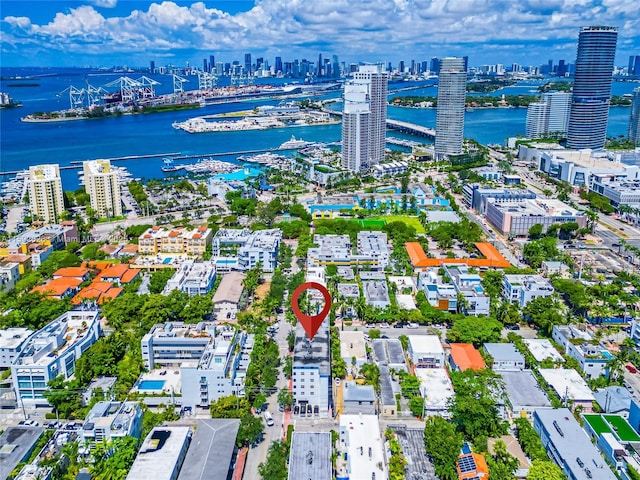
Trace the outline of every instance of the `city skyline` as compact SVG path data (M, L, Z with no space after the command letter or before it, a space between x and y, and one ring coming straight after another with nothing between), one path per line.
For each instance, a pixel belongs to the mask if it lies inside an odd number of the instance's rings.
M578 29L585 25L601 24L620 27L616 66L626 66L629 56L640 52L640 20L632 2L621 0L586 0L580 3L564 0L550 0L542 2L464 1L380 0L368 3L365 12L357 2L303 0L296 2L279 0L194 2L190 1L163 2L110 0L86 0L82 1L3 1L0 24L3 66L107 66L114 65L145 66L154 58L157 64L170 63L183 67L186 62L198 67L210 54L226 61L242 60L247 52L273 60L276 56L317 58L317 54L340 55L342 61L397 62L401 60L427 60L434 56L469 56L471 65L514 62L526 65L539 65L551 58L572 61L575 57Z

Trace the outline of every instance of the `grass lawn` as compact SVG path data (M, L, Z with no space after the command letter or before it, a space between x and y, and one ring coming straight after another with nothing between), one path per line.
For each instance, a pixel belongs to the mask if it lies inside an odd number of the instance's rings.
M627 441L636 442L640 441L640 437L633 429L624 418L620 417L616 415L606 415L604 416L607 421L615 430L615 432L622 441Z
M417 234L424 234L425 232L424 228L417 217L393 215L378 217L373 217L366 220L382 220L388 223L397 221L402 222L409 226L411 226L415 229Z
M611 430L604 420L601 415L593 414L595 415L583 415L584 418L598 435L601 435L602 433L611 432Z

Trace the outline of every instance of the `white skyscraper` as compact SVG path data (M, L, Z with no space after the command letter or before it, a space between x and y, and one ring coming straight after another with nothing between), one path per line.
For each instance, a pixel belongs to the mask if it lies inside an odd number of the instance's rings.
M361 65L351 81L345 85L344 111L342 133L343 166L353 171L359 172L383 161L385 157L387 90L388 79L387 74L380 65Z
M94 160L83 162L83 168L86 191L89 195L91 207L97 212L98 217L102 218L118 216L122 216L122 206L120 188L117 172L112 169L109 160Z
M49 164L47 165L30 166L29 171L29 199L32 215L39 217L46 223L57 223L60 215L64 210L64 202L61 178L58 164Z
M560 137L565 136L567 132L568 123L572 97L570 93L558 92L550 92L542 95L540 102L536 102L529 105L527 113L526 128L526 136L529 138L536 138L551 134Z
M629 130L628 135L630 140L634 143L636 147L640 146L640 87L633 89L633 100L630 117Z
M438 93L436 127L435 154L437 159L443 159L450 155L462 154L464 125L466 82L466 74L463 58L450 57L440 59L440 71L438 79Z

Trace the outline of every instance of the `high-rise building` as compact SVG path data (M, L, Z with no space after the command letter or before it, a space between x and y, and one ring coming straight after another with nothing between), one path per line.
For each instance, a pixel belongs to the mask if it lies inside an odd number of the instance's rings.
M90 199L91 208L95 210L99 218L117 217L122 215L122 206L120 188L117 171L113 170L109 160L101 159L83 162L83 168L85 183L85 187Z
M155 63L152 59L152 61L150 61L150 73L155 73Z
M209 73L215 73L215 65L216 65L215 61L215 57L214 55L210 55L209 57L208 70Z
M464 68L464 59L456 57L447 57L440 60L440 71L438 79L438 94L436 118L436 129L435 152L437 159L443 159L450 155L462 154L464 123L466 86L466 72Z
M567 131L568 121L572 97L570 93L560 92L550 92L542 95L541 100L530 104L527 111L526 130L526 136L529 138L538 138L550 134L561 137L565 136Z
M280 56L276 56L278 57L275 57L275 71L276 73L281 72L283 72L283 64L282 59Z
M385 157L386 112L388 79L387 74L380 65L360 65L358 71L353 73L353 79L345 85L345 96L342 135L343 166L353 171L358 172L381 162Z
M64 211L64 202L61 178L58 164L49 164L47 165L30 166L29 171L29 197L31 212L33 216L37 216L46 223L58 223L60 214Z
M640 76L640 55L633 55L629 57L628 75L631 76Z
M252 72L252 58L250 53L246 53L248 54L245 54L244 63L245 74L251 74Z
M440 59L437 57L432 57L430 61L430 64L429 69L432 74L438 74L440 70Z
M630 140L634 143L636 147L640 146L640 87L634 89L633 94L633 99L630 117L628 136Z
M568 128L567 143L568 147L576 149L590 148L595 149L602 149L605 144L612 80L617 38L617 27L593 26L591 27L582 27L579 34L571 110Z

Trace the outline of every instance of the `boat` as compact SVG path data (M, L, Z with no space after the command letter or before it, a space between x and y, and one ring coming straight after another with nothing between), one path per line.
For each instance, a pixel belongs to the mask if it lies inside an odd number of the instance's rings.
M161 167L161 171L167 173L179 171L185 169L185 165L175 165L173 164L173 160L170 158L163 158L164 167Z
M1 92L0 93L0 109L9 108L14 108L21 107L22 103L10 97L7 93Z
M287 141L281 144L279 147L280 150L291 149L303 148L311 144L313 142L308 142L301 139L297 139L292 135L290 140Z

